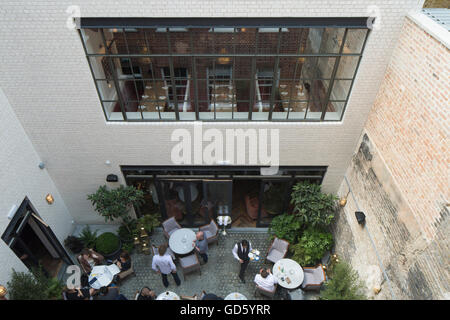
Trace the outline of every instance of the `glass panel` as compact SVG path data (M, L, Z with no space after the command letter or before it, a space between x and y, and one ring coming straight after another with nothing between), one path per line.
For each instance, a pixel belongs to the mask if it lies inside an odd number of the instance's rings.
M210 28L209 32L214 38L213 44L214 44L213 52L215 53L222 54L232 54L234 51L234 39L235 37L233 33L233 28L218 28L219 33L215 27L212 31Z
M358 56L341 56L340 60L336 75L336 79L346 78L349 79L353 78L358 64L359 58Z
M327 93L326 86L322 80L313 80L309 88L305 85L306 89L310 96L310 99L306 116L307 119L320 119L322 111L325 105L326 95Z
M98 80L96 81L98 90L100 94L101 100L105 100L109 101L113 100L117 100L118 98L115 86L113 81L111 80Z
M345 105L345 102L341 102L331 101L328 104L326 113L324 119L325 120L332 121L330 120L340 121Z
M308 37L306 43L305 53L338 53L343 40L343 36L345 32L345 28L310 28L308 33Z
M88 57L95 79L113 79L113 74L114 68L111 68L110 62L110 58L105 56L98 56L94 57Z
M123 29L113 28L115 29L103 29L108 46L108 52L112 54L128 54L127 44L124 36Z
M352 82L352 80L335 80L333 84L333 86L330 97L330 100L346 100L349 93Z
M280 79L290 79L299 78L301 73L302 66L305 60L305 58L292 57L280 57L279 60Z
M277 53L277 49L279 32L279 28L259 28L258 41L258 53L269 54L275 54Z
M128 48L129 53L132 54L146 54L148 53L148 49L146 43L143 29L125 29L124 36L125 37Z
M305 79L324 78L331 78L332 72L334 67L335 59L334 57L308 57L304 58L299 58L299 62L302 67L301 68L300 77Z
M102 101L102 103L107 119L112 121L119 120L124 120L123 118L123 114L122 114L119 101Z
M160 213L160 207L158 195L156 186L153 179L149 178L141 179L134 179L129 183L137 188L135 189L141 190L144 194L144 202L137 211L140 217L144 215L152 215Z
M305 53L306 38L308 34L308 29L294 28L284 29L283 27L283 31L281 35L281 41L280 54L300 54Z
M348 29L347 35L346 37L346 41L344 45L343 52L344 54L351 53L357 53L357 54L361 53L362 49L367 33L367 29Z
M161 183L161 187L163 194L165 208L166 214L166 218L174 217L178 221L182 221L185 215L186 209L185 203L180 198L180 192L184 197L183 187L182 183L169 181L163 181L159 183Z
M168 46L168 44L167 33L163 32L156 32L156 29L145 29L144 39L146 38L149 48L149 53L154 54L165 54L169 53Z
M88 54L104 54L106 53L102 38L101 36L100 29L94 28L96 29L81 29L82 40L83 40Z
M205 187L206 193L205 197L204 202L208 207L212 209L215 214L215 216L220 215L231 215L232 203L232 180L221 181L205 181Z
M190 36L189 32L186 32L186 29L182 28L171 28L169 33L170 35L170 43L172 51L172 53L179 54L186 54L191 53L191 49Z
M257 28L238 28L237 31L236 35L235 52L238 54L251 54L255 53L256 47L256 42Z
M263 224L269 224L274 217L283 213L284 206L286 198L288 194L290 182L286 181L275 182L264 182L264 190L262 198L261 218L260 221Z
M191 28L193 29L189 29L193 40L194 53L200 54L205 53L213 53L214 50L213 45L214 33L209 29L211 28Z

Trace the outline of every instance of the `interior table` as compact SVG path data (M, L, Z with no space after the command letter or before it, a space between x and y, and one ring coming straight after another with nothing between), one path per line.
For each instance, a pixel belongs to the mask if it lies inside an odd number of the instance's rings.
M304 277L303 269L297 262L291 259L281 259L275 263L273 267L272 273L278 280L278 284L282 287L289 289L294 289L298 287L302 284Z
M180 297L175 293L170 291L167 291L163 292L157 296L156 300L180 300Z
M185 228L181 228L183 229L179 229L172 233L169 239L169 246L171 250L175 253L180 255L184 255L189 253L194 250L193 241L196 240L196 235L192 230Z
M95 289L99 289L104 286L108 286L112 281L115 275L121 272L120 271L120 270L116 264L112 264L108 266L104 265L98 266L93 267L88 279L89 283L90 286Z
M248 300L243 294L236 292L234 292L229 294L223 299L226 300Z

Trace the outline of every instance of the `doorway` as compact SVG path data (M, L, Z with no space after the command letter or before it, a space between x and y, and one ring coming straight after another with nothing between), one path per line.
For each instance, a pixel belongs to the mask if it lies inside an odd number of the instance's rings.
M65 264L69 265L73 264L71 259L54 234L51 229L39 216L29 200L25 198L2 236L3 240L17 256L26 266L30 271L36 268L42 267L44 274L49 277L56 277Z

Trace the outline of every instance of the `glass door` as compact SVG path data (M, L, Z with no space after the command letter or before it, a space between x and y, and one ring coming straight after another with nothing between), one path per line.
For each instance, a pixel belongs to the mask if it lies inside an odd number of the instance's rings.
M231 216L232 212L232 186L233 184L231 179L227 180L203 180L204 192L205 196L203 205L207 209L203 209L208 213L208 218L215 220L218 215L227 215Z

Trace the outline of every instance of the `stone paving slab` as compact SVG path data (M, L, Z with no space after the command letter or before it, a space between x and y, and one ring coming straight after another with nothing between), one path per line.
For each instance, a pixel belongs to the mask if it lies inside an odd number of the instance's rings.
M153 254L148 255L134 252L131 256L135 270L136 276L131 276L124 280L120 286L120 292L130 299L134 299L135 293L143 287L147 286L155 291L157 295L167 290L175 292L179 295L191 296L195 294L200 295L203 290L209 293L213 293L223 298L231 292L239 292L251 300L260 300L268 298L254 294L255 286L253 279L261 268L272 268L273 264L264 260L270 242L268 232L246 230L241 232L234 229L225 236L220 233L219 238L219 243L209 245L208 263L201 265L201 274L197 271L187 274L184 278L180 265L176 262L178 276L181 280L181 285L177 287L172 277L168 276L169 284L167 289L163 285L161 277L151 269ZM261 259L257 262L250 262L245 273L246 283L242 283L238 276L240 265L232 254L232 249L236 243L246 238L251 243L253 248L258 249L261 253ZM158 229L151 235L151 244L158 246L167 241L162 232ZM317 294L309 292L303 296L308 300L317 298ZM278 291L274 299L280 299ZM90 228L94 230L98 228Z

